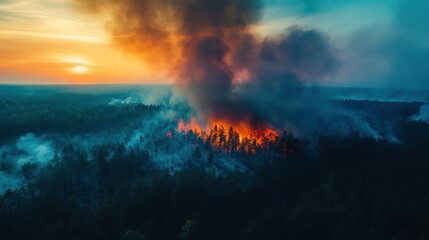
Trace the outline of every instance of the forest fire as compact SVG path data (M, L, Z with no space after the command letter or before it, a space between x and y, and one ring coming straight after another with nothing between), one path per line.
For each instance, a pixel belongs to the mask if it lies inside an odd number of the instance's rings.
M225 121L212 121L208 123L206 127L202 127L195 118L191 118L191 120L187 123L182 120L179 121L177 129L178 132L187 132L191 131L195 134L204 138L218 138L218 141L222 142L234 138L239 142L247 141L254 142L259 146L265 142L272 142L276 140L279 136L277 131L269 127L264 127L254 128L248 124L243 122L236 124L231 124Z

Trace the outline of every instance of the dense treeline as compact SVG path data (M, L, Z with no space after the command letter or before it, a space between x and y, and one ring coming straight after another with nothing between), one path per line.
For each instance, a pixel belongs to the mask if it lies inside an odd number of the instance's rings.
M395 137L374 139L357 133L338 136L327 133L310 141L296 138L290 131L261 138L244 137L228 126L217 125L207 133L177 132L177 120L191 111L186 104L175 106L151 106L136 102L109 104L114 99L126 99L128 95L112 94L71 94L48 91L42 94L30 95L13 93L0 96L0 180L18 179L19 186L6 191L0 197L0 239L67 239L72 240L115 239L178 240L217 239L269 240L288 239L392 239L396 240L429 239L429 151L429 122L408 120L419 111L420 103L384 103L372 101L338 101L338 107L352 109L372 126ZM40 152L52 152L53 158L49 162L37 161Z
M285 141L294 154L280 155L261 155L257 166L247 164L249 171L219 172L209 166L200 164L198 150L190 157L187 165L179 171L172 172L159 169L154 163L146 150L137 146L128 148L121 144L98 145L87 151L72 146L64 147L47 166L24 165L21 170L26 179L24 186L14 191L8 191L0 198L0 233L3 239L204 239L429 239L429 186L428 163L429 126L427 122L404 121L402 125L402 143L393 143L352 134L348 136L323 136L313 147L289 134L282 135L278 141ZM206 151L213 152L212 164L225 160L223 148L216 146ZM188 132L188 138L196 139ZM193 149L201 148L197 143ZM302 150L293 151L296 146Z
M14 138L29 132L38 133L42 134L48 132L70 133L75 134L88 132L101 129L105 130L117 130L123 126L133 124L138 120L152 117L156 113L164 107L161 105L157 106L145 105L140 103L119 105L107 104L114 98L123 96L103 94L103 95L60 93L53 93L51 94L34 95L6 96L0 97L0 141Z

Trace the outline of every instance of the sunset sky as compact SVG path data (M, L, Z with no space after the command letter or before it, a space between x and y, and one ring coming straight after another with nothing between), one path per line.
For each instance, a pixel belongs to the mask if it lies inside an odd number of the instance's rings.
M333 0L264 0L263 5L262 19L253 30L262 36L282 33L290 27L297 25L318 29L326 34L335 47L342 62L340 68L334 76L324 80L322 84L338 86L350 86L429 87L427 64L429 57L428 32L426 28L428 22L427 11L429 4L422 0L413 1L413 5L405 0L382 0L378 1L358 0L337 1ZM0 0L0 83L27 84L63 84L124 83L166 83L173 82L161 71L155 70L143 62L134 54L124 51L111 43L109 35L105 28L105 21L97 17L77 10L70 0ZM415 83L410 86L409 81Z
M152 75L136 57L127 54L109 44L109 37L104 30L103 23L89 16L76 12L68 1L64 0L0 0L0 83L25 83L46 84L69 83L128 83L151 82L157 81L157 76Z

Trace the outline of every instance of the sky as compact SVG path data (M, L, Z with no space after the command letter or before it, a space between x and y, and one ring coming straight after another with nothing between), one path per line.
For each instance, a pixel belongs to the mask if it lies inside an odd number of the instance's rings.
M331 86L383 87L400 88L429 88L429 32L427 28L429 21L429 1L383 0L263 0L263 8L261 20L254 27L254 31L262 37L280 34L287 34L288 29L297 26L310 29L316 29L324 34L337 54L340 63L336 72L320 80L317 84ZM141 60L137 55L113 45L103 16L95 16L78 10L71 0L0 0L0 83L25 84L101 84L122 83L172 83L168 75Z
M114 47L110 43L109 37L105 30L102 22L74 10L72 5L67 0L0 0L0 83L27 84L55 84L116 83L127 82L125 83L155 82L157 77L151 74L137 58Z

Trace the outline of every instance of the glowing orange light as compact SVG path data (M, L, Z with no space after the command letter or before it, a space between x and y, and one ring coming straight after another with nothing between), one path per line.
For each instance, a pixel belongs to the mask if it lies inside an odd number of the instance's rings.
M189 121L191 122L186 123L182 120L179 121L177 129L180 132L187 132L192 131L197 134L201 134L203 131L203 129L196 120L196 119L193 118Z
M224 131L224 134L228 135L231 127L234 132L238 134L239 141L241 142L245 140L254 141L259 145L266 141L275 141L275 139L279 137L279 135L276 130L268 127L252 128L249 123L243 122L236 124L231 124L225 121L212 121L204 128L196 121L193 117L187 124L182 120L179 121L177 130L180 132L187 132L191 131L199 136L208 136L207 133L211 133L212 130L216 129Z

